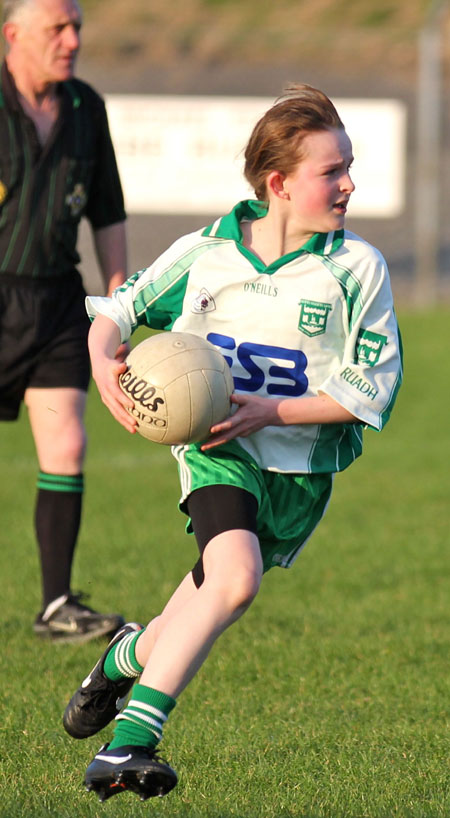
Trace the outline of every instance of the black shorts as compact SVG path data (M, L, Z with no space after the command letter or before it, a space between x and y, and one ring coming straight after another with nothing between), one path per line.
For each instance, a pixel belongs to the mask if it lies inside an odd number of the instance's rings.
M86 294L79 274L69 278L51 279L47 280L21 279L12 275L1 274L0 279L0 420L16 420L25 391L29 387L44 388L71 387L86 391L91 377L87 339L90 324L84 304Z

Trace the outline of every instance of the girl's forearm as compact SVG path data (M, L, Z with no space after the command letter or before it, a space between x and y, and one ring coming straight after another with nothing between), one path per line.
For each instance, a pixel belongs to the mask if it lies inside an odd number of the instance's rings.
M91 360L93 364L99 359L104 358L114 359L117 350L121 343L120 330L116 323L104 315L98 314L95 318L90 328L89 332L88 343Z
M277 413L280 425L303 424L319 424L346 423L359 422L357 418L340 404L328 395L321 394L315 397L305 398L287 398L279 401L277 409Z

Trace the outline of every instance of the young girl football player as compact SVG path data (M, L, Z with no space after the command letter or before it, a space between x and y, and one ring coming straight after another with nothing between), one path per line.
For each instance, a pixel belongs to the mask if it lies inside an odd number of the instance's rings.
M132 434L136 429L131 400L119 389L118 377L127 367L115 360L116 349L141 324L157 329L192 332L209 340L225 355L234 377L233 411L228 419L212 428L208 441L172 447L180 471L181 505L201 551L198 562L177 588L160 615L144 629L132 622L121 629L67 706L63 721L68 732L76 738L91 736L117 717L113 738L91 761L84 782L103 799L128 788L145 798L167 792L176 785L176 773L156 753L164 725L179 696L202 665L218 636L247 610L258 591L264 573L274 566L290 567L325 512L331 493L333 474L346 468L361 454L363 426L381 430L389 418L402 379L400 342L386 263L378 251L343 226L354 185L351 178L352 145L334 105L322 92L305 85L294 85L256 124L245 151L245 175L257 199L238 203L231 212L204 229L179 239L147 269L133 276L109 298L89 297L87 307L93 321L89 338L93 375L103 400L115 418ZM122 712L120 700L134 686L130 701Z

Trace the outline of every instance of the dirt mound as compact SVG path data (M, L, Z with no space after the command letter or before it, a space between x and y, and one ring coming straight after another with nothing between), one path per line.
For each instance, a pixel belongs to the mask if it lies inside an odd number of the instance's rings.
M256 67L260 65L302 62L319 68L326 63L328 71L376 73L387 77L393 73L400 78L410 78L416 63L418 33L425 20L425 2L388 2L381 0L376 5L370 0L316 0L276 0L185 0L175 5L164 0L96 0L85 5L84 50L86 58L116 63L119 58L125 71L137 70L141 64L173 67L188 64L206 68L219 64L242 63Z

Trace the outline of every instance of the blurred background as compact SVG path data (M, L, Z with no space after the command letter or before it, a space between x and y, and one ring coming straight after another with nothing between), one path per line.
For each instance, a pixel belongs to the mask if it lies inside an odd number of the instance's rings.
M450 3L439 0L255 0L185 0L169 3L164 0L83 0L84 18L82 49L77 72L109 99L121 94L157 95L163 104L165 97L268 98L274 101L287 81L307 82L324 90L334 101L390 100L398 102L403 109L401 205L393 215L361 216L350 208L346 225L382 250L388 262L397 301L429 306L450 299L450 119L449 115ZM129 249L131 273L146 266L178 236L209 223L224 211L206 205L204 212L180 212L180 207L168 212L135 212L129 208ZM81 233L82 272L90 292L101 289L92 253L89 231L85 225ZM142 161L142 172L150 189L156 180ZM199 190L207 178L196 178ZM128 181L125 174L123 181L126 198ZM355 149L355 174L358 167L358 153Z

